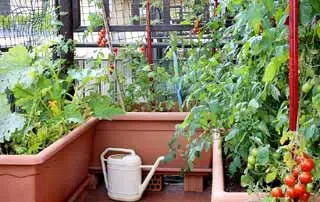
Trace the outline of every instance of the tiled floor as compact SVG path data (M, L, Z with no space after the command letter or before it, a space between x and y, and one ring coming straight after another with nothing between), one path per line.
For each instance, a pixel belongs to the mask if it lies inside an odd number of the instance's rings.
M204 192L200 193L190 192L184 192L183 189L183 184L178 184L173 185L165 185L164 190L160 192L154 192L146 191L143 196L140 202L210 202L211 196L211 187L207 187ZM87 192L86 202L112 202L113 200L108 199L107 193L103 185L104 184L100 184L97 189L98 190L91 190Z

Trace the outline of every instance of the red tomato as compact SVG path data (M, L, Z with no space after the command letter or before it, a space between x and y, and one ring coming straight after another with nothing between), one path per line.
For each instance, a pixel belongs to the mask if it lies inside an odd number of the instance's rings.
M287 175L284 179L284 183L288 186L290 187L294 186L295 182L296 182L296 178L295 177L291 175Z
M292 173L295 178L297 178L298 177L300 172L299 167L298 169L297 167L293 169Z
M300 196L300 200L303 201L308 201L310 197L310 193L306 192L304 193Z
M299 177L300 182L304 184L306 184L312 182L312 174L309 172L303 172Z
M102 34L100 31L99 36L99 37L104 38L105 36L105 34Z
M271 193L273 197L280 198L278 197L283 197L283 193L281 188L280 187L277 187L273 188Z
M105 47L105 43L102 41L99 45L99 47Z
M194 28L193 30L194 34L198 34L200 32L199 28Z
M292 187L288 187L286 193L286 195L290 198L295 198L296 196L296 194L293 188Z
M144 46L141 46L140 48L140 52L143 53L145 52L145 50Z
M294 187L294 191L297 197L298 196L302 196L306 191L306 186L303 184L296 184Z
M101 34L105 35L106 33L105 27L104 29L103 27L100 31Z
M304 159L301 164L301 169L306 172L308 172L312 171L313 167L314 167L314 163L312 159Z
M113 51L116 56L119 51L119 48L113 48Z

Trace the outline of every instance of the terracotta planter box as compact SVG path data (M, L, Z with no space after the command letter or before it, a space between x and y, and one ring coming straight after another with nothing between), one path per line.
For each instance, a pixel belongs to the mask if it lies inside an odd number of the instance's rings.
M63 137L36 155L0 155L0 200L7 202L62 202L76 198L74 194L81 193L81 189L84 189L86 184L88 175L88 168L91 156L92 136L97 119L90 119L89 121L74 130L69 134Z
M223 162L221 146L221 140L217 138L217 139L214 140L213 147L213 153L212 180L212 187L211 202L258 202L267 194L265 193L258 193L249 195L248 193L244 192L225 192L224 181L224 175ZM320 202L320 197L316 198L316 202Z
M125 115L115 116L112 121L100 121L97 125L93 140L93 145L92 160L89 167L94 170L100 169L100 154L108 147L117 147L134 149L141 158L144 165L152 165L159 156L168 154L168 143L171 139L175 131L175 126L183 121L188 114L183 112L130 112ZM212 159L211 151L207 152L202 152L201 158L196 161L194 165L195 171L208 170L211 166L211 157ZM179 157L169 163L160 165L157 171L180 171L182 166L186 165L184 160ZM180 140L181 141L185 140L182 136Z

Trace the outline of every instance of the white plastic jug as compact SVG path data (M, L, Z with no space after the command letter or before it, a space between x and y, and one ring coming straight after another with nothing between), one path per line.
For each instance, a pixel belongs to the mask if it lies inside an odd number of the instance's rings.
M165 158L162 156L157 159L154 165L150 166L142 166L140 156L136 155L134 150L130 149L114 148L108 148L100 155L105 184L106 188L108 192L108 195L111 199L121 201L136 201L140 199L143 193L154 173L160 162ZM141 185L142 178L141 173L141 167L150 167L151 169L147 176ZM124 152L130 154L118 154L110 155L106 160L105 156L109 151ZM105 168L107 163L107 169Z

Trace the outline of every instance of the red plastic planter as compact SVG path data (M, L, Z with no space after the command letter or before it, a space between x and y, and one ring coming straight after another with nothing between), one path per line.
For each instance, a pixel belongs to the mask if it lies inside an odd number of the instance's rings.
M69 134L63 137L36 155L0 155L0 201L7 202L62 202L72 198L76 198L74 194L78 193L80 189L84 188L84 184L88 183L87 179L88 173L88 167L91 155L92 137L95 124L99 121L96 119L90 119L89 121L74 130Z
M155 160L160 156L168 154L168 143L175 132L176 125L182 122L189 113L181 112L130 112L125 115L115 116L112 121L100 121L96 128L93 140L93 145L92 160L90 166L91 169L96 170L100 170L100 154L108 147L112 147L129 148L135 150L137 154L141 157L143 164L149 165L153 165ZM161 164L157 170L165 172L180 171L182 166L186 165L184 160L180 157L176 157L178 158L169 163L165 164ZM211 151L207 152L202 152L201 158L196 161L193 168L199 169L197 171L201 172L201 169L209 169L211 166L211 160L212 156ZM180 142L185 143L184 137L181 137Z
M225 192L224 189L224 172L222 155L221 144L221 140L218 138L214 140L213 147L213 156L212 177L212 195L211 202L249 202L247 201L254 202L258 202L267 194L265 193L258 193L250 195L248 193L244 192ZM320 202L320 197L316 198L316 202Z

